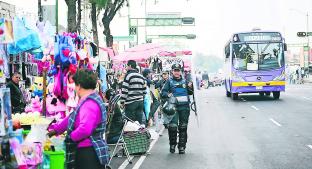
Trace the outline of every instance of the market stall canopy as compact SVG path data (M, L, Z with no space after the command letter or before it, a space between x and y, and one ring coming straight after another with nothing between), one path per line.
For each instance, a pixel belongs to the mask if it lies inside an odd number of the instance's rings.
M173 57L185 55L192 55L192 51L186 50L182 50L184 51L176 51L172 52L166 51L161 51L159 54L159 56L164 57Z
M165 48L158 44L146 43L148 44L144 44L138 45L132 48L127 49L126 51L120 54L115 56L113 59L114 61L118 61L122 62L130 60L141 61L143 61L147 59L151 56L156 55L162 51L165 51Z
M100 47L99 48L99 49L107 52L108 53L108 57L109 55L112 59L115 55L114 50L110 48Z

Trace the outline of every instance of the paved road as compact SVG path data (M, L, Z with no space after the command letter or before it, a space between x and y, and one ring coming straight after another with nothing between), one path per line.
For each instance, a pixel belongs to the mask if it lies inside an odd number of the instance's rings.
M271 97L261 97L256 94L239 95L239 100L234 101L226 97L223 87L212 88L198 92L197 100L200 112L200 124L198 128L193 112L190 119L189 134L189 141L187 145L187 151L185 155L174 154L170 154L169 151L167 131L164 131L152 149L151 154L145 157L134 157L134 164L129 164L124 168L157 169L312 169L312 163L312 85L289 85L286 92L281 94L281 100L275 100ZM114 163L116 169L125 160L120 157L118 164Z

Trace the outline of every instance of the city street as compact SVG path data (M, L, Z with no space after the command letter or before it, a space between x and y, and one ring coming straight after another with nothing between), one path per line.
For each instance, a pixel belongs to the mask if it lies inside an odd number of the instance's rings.
M312 106L312 84L304 85L288 85L285 93L281 93L281 100L275 100L271 97L262 97L257 94L253 94L239 95L239 101L234 101L226 97L223 86L219 87L211 88L197 92L197 103L199 108L200 120L198 127L193 111L190 118L189 135L186 154L182 155L169 153L169 149L167 131L165 130L156 143L152 148L149 155L133 158L133 164L128 164L124 158L115 158L113 163L113 168L166 169L243 169L307 169L312 168L312 116L311 112Z

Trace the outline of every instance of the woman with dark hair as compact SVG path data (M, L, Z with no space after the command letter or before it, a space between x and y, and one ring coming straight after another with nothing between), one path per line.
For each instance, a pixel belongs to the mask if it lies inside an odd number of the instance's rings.
M58 135L64 133L67 129L67 136L65 140L66 146L66 161L67 169L101 169L106 167L104 166L108 163L109 157L107 145L103 137L106 127L106 112L104 103L99 94L95 92L97 81L97 75L89 70L83 69L77 71L73 78L75 85L75 90L79 98L79 102L74 112L73 112L61 122L50 127L49 136Z

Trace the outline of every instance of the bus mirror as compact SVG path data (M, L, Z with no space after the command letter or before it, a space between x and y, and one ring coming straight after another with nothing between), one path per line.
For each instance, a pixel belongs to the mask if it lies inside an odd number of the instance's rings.
M284 43L284 51L287 51L287 45L288 44Z

